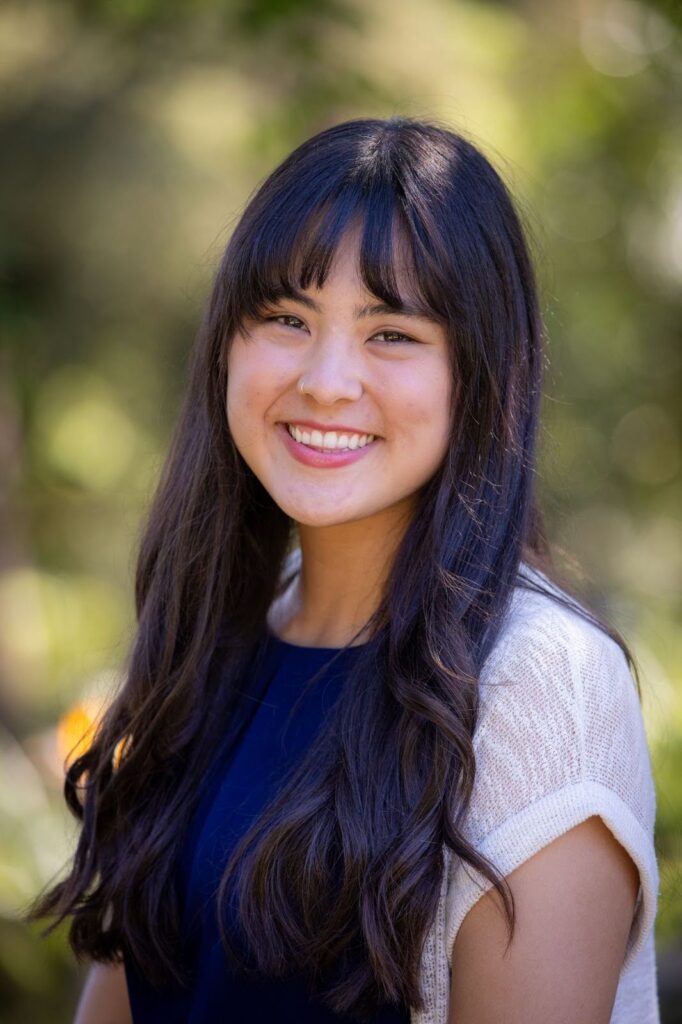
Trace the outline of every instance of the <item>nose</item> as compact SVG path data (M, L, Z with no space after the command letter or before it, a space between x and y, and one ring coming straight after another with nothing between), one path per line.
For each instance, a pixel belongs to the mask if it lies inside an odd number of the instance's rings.
M352 352L350 344L338 335L319 340L300 371L301 391L321 405L330 405L341 400L357 400L362 396L363 388L360 365Z

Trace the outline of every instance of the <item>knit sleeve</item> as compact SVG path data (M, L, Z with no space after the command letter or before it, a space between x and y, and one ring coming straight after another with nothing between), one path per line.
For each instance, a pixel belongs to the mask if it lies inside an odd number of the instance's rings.
M473 795L464 823L465 837L505 876L545 846L590 816L599 815L639 869L640 887L621 974L628 968L648 938L656 917L659 877L654 846L655 792L638 691L622 650L609 636L574 612L552 603L551 610L530 618L508 636L481 676L481 710L474 740L477 764ZM492 883L448 851L448 880L445 914L447 958L451 967L453 943L465 915Z

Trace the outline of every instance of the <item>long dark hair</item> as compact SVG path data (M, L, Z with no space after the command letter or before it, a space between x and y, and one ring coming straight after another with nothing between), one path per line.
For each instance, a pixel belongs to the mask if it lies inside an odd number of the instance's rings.
M221 922L226 951L237 965L272 976L294 969L311 978L329 1008L367 1019L385 1002L423 1006L418 980L421 948L436 911L444 865L443 845L491 880L503 900L512 938L515 914L511 892L497 870L465 840L460 827L473 791L479 674L496 640L524 561L557 579L535 494L536 447L543 361L543 331L532 260L521 219L499 174L471 141L437 123L396 117L347 121L319 133L291 153L251 197L224 254L195 346L186 396L140 546L136 583L138 627L123 684L86 750L66 770L65 799L82 826L69 875L35 901L28 918L71 916L69 939L77 957L114 962L124 952L155 985L185 984L187 978L179 959L181 914L175 882L176 855L218 743L240 710L240 684L259 647L269 608L285 586L296 529L244 462L229 433L225 404L228 348L237 330L278 296L324 282L341 237L352 221L362 223L360 270L368 291L395 307L400 302L394 270L395 238L407 240L415 296L448 330L457 399L448 449L439 469L419 494L419 505L397 552L379 607L333 711L306 753L228 859L218 901L233 897L249 964ZM585 610L603 629L631 656L619 633Z

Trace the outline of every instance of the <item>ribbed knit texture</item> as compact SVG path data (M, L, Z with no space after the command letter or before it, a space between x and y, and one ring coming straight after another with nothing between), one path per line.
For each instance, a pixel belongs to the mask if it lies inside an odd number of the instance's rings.
M660 1024L653 929L657 909L659 876L653 840L656 805L651 763L635 681L619 646L597 627L551 598L517 587L504 627L480 678L481 710L475 734L476 781L464 828L467 839L505 875L569 829L598 814L632 858L640 873L640 888L610 1024ZM452 946L466 913L493 884L468 865L463 865L444 847L446 866L438 912L427 939L422 960L422 990L427 1004L423 1013L412 1012L411 1024L447 1024ZM523 574L552 589L545 577L523 565Z

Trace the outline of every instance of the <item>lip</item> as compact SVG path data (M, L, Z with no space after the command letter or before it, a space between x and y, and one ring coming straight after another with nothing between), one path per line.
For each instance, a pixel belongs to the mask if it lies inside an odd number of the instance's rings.
M334 424L324 424L314 421L300 420L296 420L282 421L284 425L288 424L299 427L318 430L322 432L331 431L339 433L346 433L362 435L365 434L373 434L374 437L380 436L369 430L364 430L354 426Z
M301 463L307 466L315 468L339 468L358 461L371 452L380 441L378 438L362 448L344 451L318 451L296 441L290 434L285 423L278 423L276 429L280 432L283 442L292 456Z

